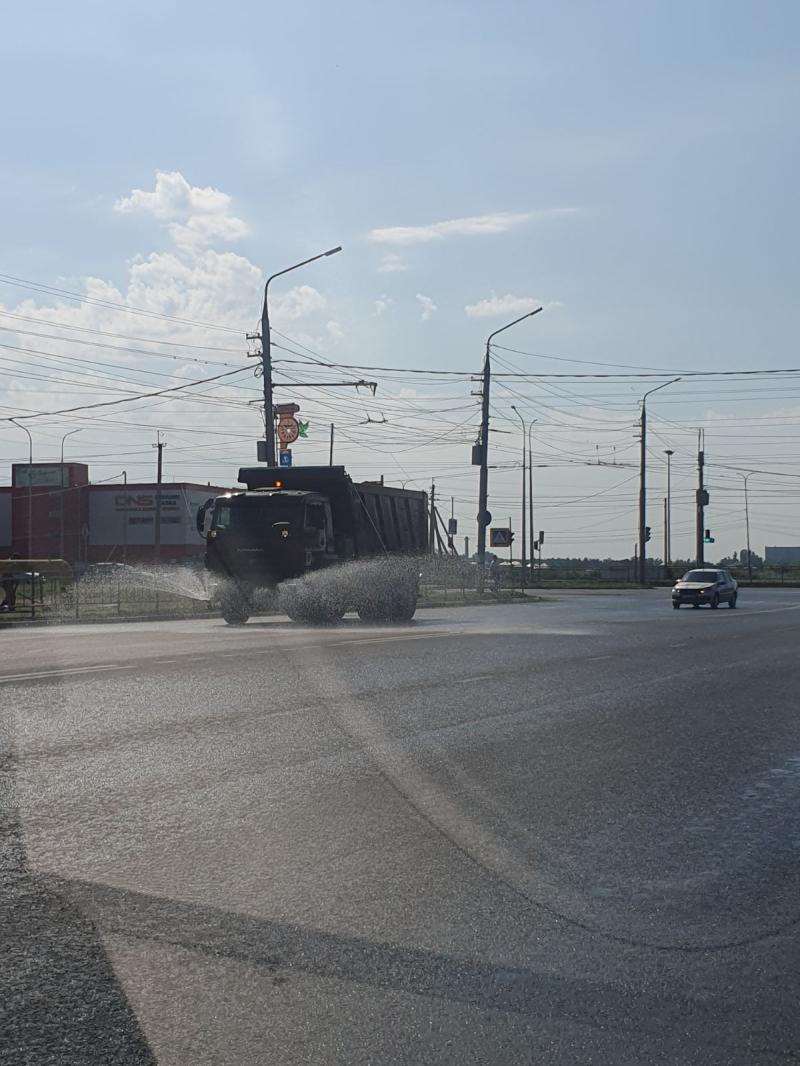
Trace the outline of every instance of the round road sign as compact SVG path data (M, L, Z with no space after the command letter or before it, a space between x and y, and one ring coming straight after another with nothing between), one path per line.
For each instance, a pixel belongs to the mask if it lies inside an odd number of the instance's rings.
M299 426L297 420L292 417L284 417L278 422L277 433L280 442L284 444L290 444L297 440L299 433Z

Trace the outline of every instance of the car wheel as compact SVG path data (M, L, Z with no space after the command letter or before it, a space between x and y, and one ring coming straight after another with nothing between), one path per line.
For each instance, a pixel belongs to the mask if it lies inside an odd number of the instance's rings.
M680 603L678 602L674 602L673 601L672 606L674 610L678 610L680 607Z
M730 600L728 605L730 609L736 608L738 595L737 593L734 593Z
M710 602L711 609L717 609L719 606L719 595L715 593Z

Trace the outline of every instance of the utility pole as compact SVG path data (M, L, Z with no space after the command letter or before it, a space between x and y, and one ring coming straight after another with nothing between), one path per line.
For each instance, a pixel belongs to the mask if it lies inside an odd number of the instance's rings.
M64 454L64 450L65 440L70 436L81 432L80 427L64 434L61 441L60 462L60 484L59 488L60 506L60 518L59 559L64 559L65 545L64 514L64 475L65 471Z
M435 484L432 480L430 493L429 530L429 550L432 555L434 552L434 545L436 529L435 510Z
M667 457L667 497L666 532L665 563L668 569L671 565L671 458L674 453L672 449L666 449L665 453Z
M333 466L334 440L334 423L330 423L330 435L329 458L329 466Z
M479 447L480 461L478 523L478 549L477 586L479 592L483 591L485 580L486 530L490 520L488 509L488 457L491 368L490 352L492 340L495 336L520 322L541 312L544 308L540 307L521 316L490 334L486 342L485 358L482 379L482 412Z
M643 399L640 420L640 475L639 498L639 542L638 546L639 562L639 583L643 586L646 582L646 467L646 407Z
M27 551L28 559L32 558L32 485L33 447L32 436L27 427L19 423L12 417L7 420L24 431L27 434L29 442L29 450L27 508ZM33 597L33 590L31 594Z
M537 420L533 420L529 425L528 430L528 506L529 512L528 516L529 528L529 555L531 575L532 580L534 576L534 543L535 539L534 534L533 489L532 460L532 451L530 435L533 424Z
M167 444L161 440L161 430L157 431L157 443L151 447L156 448L158 453L157 462L157 481L155 515L154 542L154 559L156 563L160 562L161 550L161 520L162 498L161 494L163 477L163 450Z
M679 376L654 388L645 393L642 399L640 426L640 476L639 499L639 543L638 547L639 563L639 581L642 586L646 583L646 542L647 538L646 513L646 436L647 428L646 401L648 396L680 380Z
M520 419L522 426L522 466L521 521L521 552L522 586L526 585L527 548L526 544L527 504L526 493L527 489L526 480L526 443L527 429L523 416L513 403L511 407Z
M268 276L265 285L261 322L262 362L262 376L267 465L275 467L276 463L275 430L273 406L273 390L270 325L269 321L268 298L269 285L274 279L324 257L328 257L341 251L341 245L323 252Z
M752 585L752 560L750 544L750 533L749 514L748 499L747 480L753 472L752 471L743 475L744 487L744 495L746 526L746 544L748 572L748 581Z
M696 494L696 565L700 568L704 563L704 509L706 502L706 494L704 486L704 470L703 429L698 429L698 486Z
M669 532L668 525L668 501L666 495L663 500L663 514L664 532L663 536L664 542L664 560L665 578L667 575L667 571L668 565L667 561Z

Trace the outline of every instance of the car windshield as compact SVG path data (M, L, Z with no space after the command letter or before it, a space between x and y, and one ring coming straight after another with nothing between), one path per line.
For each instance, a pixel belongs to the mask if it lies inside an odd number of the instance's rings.
M800 0L401 0L5 0L0 14L0 694L0 1066L774 1066L800 1060L800 393L798 267L800 240Z

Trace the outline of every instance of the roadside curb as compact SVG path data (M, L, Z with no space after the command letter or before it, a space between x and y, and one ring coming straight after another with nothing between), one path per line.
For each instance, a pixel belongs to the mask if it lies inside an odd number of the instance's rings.
M13 621L0 618L0 631L21 628L57 628L61 626L119 624L167 621L191 621L221 618L221 611L210 610L201 614L188 614L170 613L81 618L61 618L57 619L16 617ZM457 601L434 600L418 603L417 610L458 608L469 607L525 606L529 604L553 602L553 598L535 594L496 599L468 599ZM282 615L280 611L258 611L258 617L269 617Z
M58 619L36 618L19 618L12 621L0 620L0 630L9 630L19 628L41 628L50 627L55 628L67 625L121 624L157 621L190 621L221 617L221 612L210 610L202 614L157 614L126 616L122 617L118 616L87 618L62 618Z

